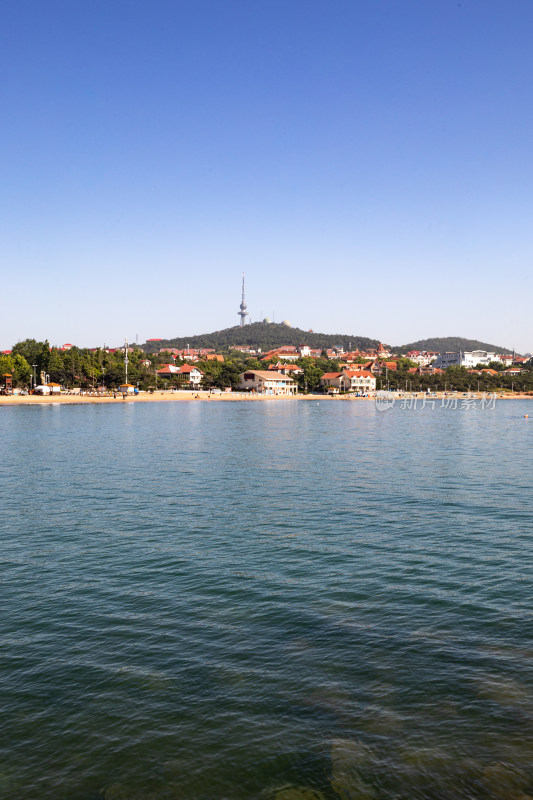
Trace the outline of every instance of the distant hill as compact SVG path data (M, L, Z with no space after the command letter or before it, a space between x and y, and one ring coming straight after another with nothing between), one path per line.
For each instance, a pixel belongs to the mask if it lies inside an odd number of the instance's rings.
M227 350L234 346L252 346L264 352L285 345L297 346L305 344L313 348L328 348L341 345L345 351L359 349L363 350L376 348L380 344L378 340L356 335L338 334L325 334L289 327L280 323L269 323L257 322L243 326L236 326L219 331L199 335L154 341L149 341L139 346L147 353L156 351L163 347L184 348L188 345L192 348L214 348L218 350ZM390 348L395 353L403 354L411 350L428 350L440 352L473 350L478 349L499 353L512 352L507 348L460 337L443 337L426 339Z
M140 347L146 352L153 352L163 347L173 347L181 350L188 345L192 348L206 347L221 350L229 349L233 346L243 346L247 345L259 348L264 352L285 345L291 345L296 346L304 344L314 348L327 348L335 346L341 346L346 350L377 348L379 341L361 336L341 334L322 334L289 327L280 323L269 323L257 322L241 326L236 326L219 331L194 336L180 337L153 342L148 341Z
M393 351L399 353L405 353L411 350L446 352L481 350L498 353L511 353L512 349L465 338L461 337L442 337L440 338L429 338L403 345L393 347Z

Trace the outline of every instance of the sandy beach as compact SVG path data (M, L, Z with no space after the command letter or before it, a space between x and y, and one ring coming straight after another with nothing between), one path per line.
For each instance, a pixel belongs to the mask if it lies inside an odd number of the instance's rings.
M123 398L122 394L101 396L88 394L84 395L72 394L58 394L46 396L40 395L18 395L0 396L0 405L63 404L85 404L89 403L108 404L150 402L172 402L183 401L196 402L200 400L217 402L240 401L248 402L305 399L314 399L315 395L299 396L257 395L246 393L210 393L206 391L170 391L168 392L141 392L137 395L129 395ZM325 395L323 399L331 399Z
M374 397L359 397L347 395L294 395L290 396L272 395L261 395L235 392L231 393L210 393L206 391L185 391L163 392L141 392L137 395L129 395L124 398L118 393L116 398L111 395L98 396L98 395L59 394L47 396L37 395L16 395L0 396L0 406L46 404L108 404L150 402L196 402L200 401L217 402L257 402L289 400L294 401L363 401L374 400ZM532 395L516 393L502 395L497 395L498 399L533 399ZM443 393L438 393L435 397L439 398L443 397ZM413 395L422 400L423 394ZM482 397L481 392L471 396ZM463 397L462 393L457 393L456 397ZM397 399L412 395L400 395ZM454 396L448 393L447 397Z

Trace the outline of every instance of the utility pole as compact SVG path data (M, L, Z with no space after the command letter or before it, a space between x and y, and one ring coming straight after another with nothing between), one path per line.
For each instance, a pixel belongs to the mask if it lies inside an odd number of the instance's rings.
M125 341L125 359L124 357L125 365L125 382L127 385L128 379L128 342L126 338Z

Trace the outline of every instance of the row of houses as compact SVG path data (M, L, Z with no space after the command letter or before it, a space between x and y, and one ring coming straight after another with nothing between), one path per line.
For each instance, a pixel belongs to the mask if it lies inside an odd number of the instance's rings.
M261 360L266 361L276 358L283 361L307 357L314 358L318 358L325 355L328 359L339 359L346 363L354 363L362 359L381 359L391 357L391 351L380 342L377 348L364 351L357 349L355 351L345 352L343 346L337 346L325 349L319 348L312 348L306 345L292 346L285 346L271 350L262 355ZM239 348L234 348L244 352L249 352Z
M236 389L243 391L252 391L259 394L291 396L297 393L298 383L288 374L269 369L270 370L248 370L240 374ZM320 380L321 385L325 391L331 394L337 394L341 392L353 392L361 394L368 394L376 390L376 378L370 372L363 370L345 370L339 372L325 373Z
M470 369L467 371L471 374L488 374L492 376L496 376L507 375L514 376L519 375L527 371L519 366L513 367L501 371L495 370L491 368L483 368L479 370Z
M530 360L528 358L511 354L499 354L494 352L481 350L474 350L472 351L454 351L439 353L433 362L433 366L438 368L445 369L450 366L462 366L467 368L471 368L481 365L487 366L491 363L499 363L507 367L524 364Z

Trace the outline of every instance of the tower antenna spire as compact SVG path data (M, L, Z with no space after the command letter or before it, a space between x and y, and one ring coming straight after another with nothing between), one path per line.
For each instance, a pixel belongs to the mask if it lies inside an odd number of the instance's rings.
M238 314L240 317L240 327L244 326L246 321L246 317L250 318L247 309L247 305L245 299L245 284L244 273L243 271L242 284L242 297L240 306L240 310Z

